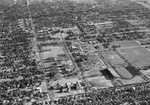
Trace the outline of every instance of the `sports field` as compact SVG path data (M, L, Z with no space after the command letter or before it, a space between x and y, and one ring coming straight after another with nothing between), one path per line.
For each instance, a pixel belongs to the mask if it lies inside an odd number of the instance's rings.
M150 65L150 51L143 47L133 47L133 48L119 49L118 48L119 53L131 63L136 67L140 67L139 68Z
M119 73L123 79L129 79L133 78L133 75L129 72L127 72L129 71L125 69L127 68L121 67L117 67L116 69L117 73Z
M121 81L124 85L133 84L147 82L140 76L135 76L134 78L130 79L125 79L127 80L123 79L119 79L115 81Z
M103 54L103 56L107 61L115 70L119 75L121 77L124 79L129 79L133 78L133 76L125 67L129 66L128 65L120 56L113 51L107 51L107 52Z
M120 65L127 65L125 61L117 54L113 51L108 51L102 55L107 61L111 63L111 65L115 67L115 66Z

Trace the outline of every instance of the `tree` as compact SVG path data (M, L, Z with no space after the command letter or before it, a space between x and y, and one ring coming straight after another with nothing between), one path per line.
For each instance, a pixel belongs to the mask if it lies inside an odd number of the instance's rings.
M47 75L47 77L51 78L51 79L55 77L56 74L58 74L58 70L54 70L50 71Z

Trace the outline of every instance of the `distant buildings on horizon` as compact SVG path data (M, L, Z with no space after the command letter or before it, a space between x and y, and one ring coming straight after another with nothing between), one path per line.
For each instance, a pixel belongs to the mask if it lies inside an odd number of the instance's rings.
M19 5L25 6L29 4L28 1L29 0L14 0L17 2L14 4Z

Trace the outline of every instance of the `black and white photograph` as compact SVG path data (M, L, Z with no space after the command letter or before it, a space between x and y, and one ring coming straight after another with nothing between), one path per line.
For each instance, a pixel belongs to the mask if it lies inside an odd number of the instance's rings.
M0 0L0 105L150 105L150 0Z

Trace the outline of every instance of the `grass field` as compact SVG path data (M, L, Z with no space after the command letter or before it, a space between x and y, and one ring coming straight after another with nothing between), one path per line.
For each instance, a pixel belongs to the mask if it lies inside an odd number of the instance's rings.
M150 65L150 50L149 52L146 48L142 47L135 47L133 48L119 49L118 48L119 53L123 56L131 63L136 67L141 67Z
M104 88L113 87L113 86L109 80L107 80L102 76L100 77L95 77L87 79L89 84L93 86L91 87L99 88L97 89L101 88Z
M96 69L95 69L87 71L84 72L84 76L90 77L91 76L98 75L102 75L98 68Z
M44 52L42 53L43 59L45 59L49 57L57 57L57 55L61 54L65 54L63 48L64 47L58 47L60 46L56 47L50 46L49 47L45 47L42 49L47 50L51 49L51 51Z
M113 51L107 51L107 52L103 54L103 56L106 60L110 62L113 67L114 65L114 67L118 65L126 65L126 62L118 55Z

